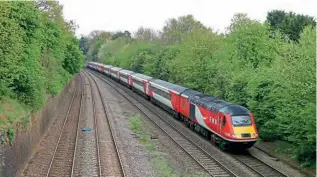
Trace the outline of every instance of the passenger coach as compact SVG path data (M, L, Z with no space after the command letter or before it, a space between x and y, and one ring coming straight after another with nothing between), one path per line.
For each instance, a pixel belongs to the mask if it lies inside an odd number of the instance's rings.
M224 149L249 148L255 143L258 138L258 134L254 118L251 112L243 106L237 105L215 97L181 86L148 76L109 65L104 65L93 62L88 63L88 67L99 72L109 76L127 86L134 91L139 93L153 103L165 109L178 119L184 121L188 127L200 133L208 139L210 139L212 143L217 145Z

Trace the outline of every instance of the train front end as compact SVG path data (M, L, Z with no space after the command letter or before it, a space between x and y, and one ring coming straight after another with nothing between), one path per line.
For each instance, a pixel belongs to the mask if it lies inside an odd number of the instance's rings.
M229 126L230 127L228 132L224 134L224 135L226 139L226 144L229 145L230 149L246 149L252 147L259 137L254 118L252 114L249 110L242 106L238 105L231 105L220 111L224 113Z
M231 146L242 149L251 148L258 139L258 134L255 122L253 117L251 113L250 114L238 115L231 115L230 118L232 127Z

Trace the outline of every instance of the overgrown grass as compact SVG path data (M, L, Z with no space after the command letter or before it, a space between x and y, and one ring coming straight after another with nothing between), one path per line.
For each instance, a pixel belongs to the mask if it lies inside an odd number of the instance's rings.
M129 119L130 125L131 130L139 136L139 140L141 144L145 145L146 149L150 154L152 158L151 160L153 163L155 168L155 172L158 176L167 177L175 177L180 176L174 169L170 167L169 163L167 161L164 157L164 154L156 150L155 147L157 146L157 142L154 140L152 140L148 132L143 128L139 113Z
M20 123L20 126L24 127L28 124L29 120L29 110L30 110L27 106L23 105L16 100L6 97L4 97L0 99L0 132L5 132L6 137L1 137L2 144L3 143L5 143L5 138L8 138L9 142L13 143L15 139L15 127L16 123Z

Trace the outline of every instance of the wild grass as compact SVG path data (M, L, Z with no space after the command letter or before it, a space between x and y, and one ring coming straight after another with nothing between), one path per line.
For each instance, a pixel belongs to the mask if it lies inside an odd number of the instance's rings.
M20 126L25 127L29 122L29 109L27 106L23 105L16 100L6 97L4 97L0 99L0 132L5 132L6 137L1 137L1 139L2 143L6 143L5 142L4 138L8 138L9 142L13 143L15 139L15 125L20 124Z

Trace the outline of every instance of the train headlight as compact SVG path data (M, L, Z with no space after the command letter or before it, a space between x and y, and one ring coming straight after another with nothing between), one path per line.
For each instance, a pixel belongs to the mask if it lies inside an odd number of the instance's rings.
M232 134L232 137L236 138L240 138L240 135L238 134Z
M259 135L256 133L251 134L255 137L257 137Z

